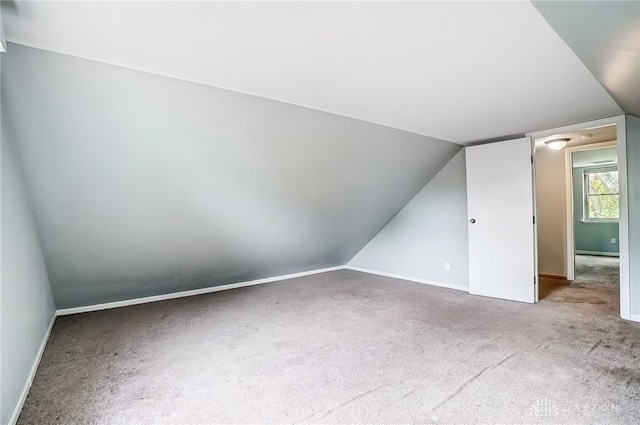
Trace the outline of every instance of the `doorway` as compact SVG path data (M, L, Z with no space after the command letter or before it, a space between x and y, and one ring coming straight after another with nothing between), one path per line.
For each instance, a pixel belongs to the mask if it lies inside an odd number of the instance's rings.
M467 198L469 241L469 292L473 294L533 303L538 301L541 293L545 296L545 288L541 288L540 278L557 280L559 284L571 289L579 288L581 282L574 282L576 270L573 199L572 178L573 169L571 152L581 145L588 145L592 148L610 146L616 146L618 166L619 233L616 242L619 246L618 296L604 302L608 311L630 321L630 284L628 203L626 150L626 117L621 115L563 127L524 134L524 138L477 144L466 147ZM562 166L541 170L541 155L556 153L553 160ZM516 267L518 274L507 274L504 259L516 258L526 266ZM596 136L602 131L613 131L616 140L600 142ZM506 202L504 209L486 215L495 199ZM500 219L508 217L506 224L517 223L517 229L507 228ZM487 270L498 272L499 284L495 282L497 276L487 277ZM569 296L566 302L586 302ZM549 238L541 237L544 227ZM514 295L514 285L518 287L518 296ZM552 264L555 268L546 268L543 264ZM606 191L596 195L613 195ZM541 193L549 197L544 202ZM492 245L487 248L486 241L491 241ZM505 255L491 255L494 251ZM602 304L597 299L592 305Z
M538 295L540 300L598 305L599 311L615 314L621 312L620 257L621 186L618 156L619 123L614 122L607 125L587 126L534 138L535 148L536 213L537 223L537 246L539 277Z

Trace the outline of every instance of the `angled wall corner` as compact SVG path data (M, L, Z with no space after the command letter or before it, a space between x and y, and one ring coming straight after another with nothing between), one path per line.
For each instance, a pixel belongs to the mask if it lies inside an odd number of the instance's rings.
M591 73L625 112L640 115L640 41L640 2L634 1L553 1L535 0L531 2L545 20L582 62Z
M460 145L328 113L207 86L10 43L2 79L3 105L11 114L12 131L16 136L17 153L24 166L27 186L37 212L36 222L57 307L68 308L151 296L289 274L345 264L439 171Z
M25 190L21 167L15 156L11 136L6 130L7 119L3 109L0 124L1 130L1 177L1 231L0 320L1 326L0 353L2 376L0 392L1 397L0 424L14 423L31 382L38 361L55 314L55 307L29 201ZM4 66L5 54L2 54L2 66Z
M417 195L349 262L348 266L463 288L468 286L468 252L465 150L461 149ZM445 263L449 263L451 270L445 270Z

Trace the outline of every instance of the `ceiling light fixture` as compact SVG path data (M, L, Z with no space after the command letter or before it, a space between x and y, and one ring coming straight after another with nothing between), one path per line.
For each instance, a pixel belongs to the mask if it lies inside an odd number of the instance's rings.
M553 150L558 151L564 148L571 139L569 138L557 138L559 139L554 139L544 142L547 146L549 148Z

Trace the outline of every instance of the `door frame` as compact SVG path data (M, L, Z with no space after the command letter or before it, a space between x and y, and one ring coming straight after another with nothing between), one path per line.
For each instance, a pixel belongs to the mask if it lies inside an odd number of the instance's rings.
M527 133L525 136L537 139L563 133L599 128L616 124L618 165L620 207L619 230L620 265L620 316L626 320L630 320L630 294L629 255L628 200L627 177L626 132L626 122L624 114L576 124ZM573 202L569 202L572 198L567 197L565 204L565 215L567 222L566 248L567 254L567 278L574 273L574 254L569 256L569 249L574 247L573 232ZM565 177L566 193L572 193L571 180ZM565 172L570 173L572 169L567 169L567 155L571 156L565 150Z
M567 203L566 214L566 237L567 267L566 276L567 280L575 280L575 227L574 219L575 213L573 201L574 194L573 185L574 187L573 176L573 153L583 151L593 150L613 146L617 146L617 141L609 141L567 148L565 150L565 168L566 196ZM620 167L618 162L618 172L620 176ZM620 239L620 234L617 238Z

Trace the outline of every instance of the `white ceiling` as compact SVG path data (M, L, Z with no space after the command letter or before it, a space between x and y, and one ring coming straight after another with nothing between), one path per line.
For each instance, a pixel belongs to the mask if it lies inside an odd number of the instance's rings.
M536 147L540 147L544 146L545 142L553 139L564 138L569 138L568 147L572 147L597 143L613 141L617 140L617 126L615 125L602 126L604 127L589 128L584 130L556 134L549 136L535 139Z
M617 125L607 125L609 126L598 127L577 131L556 134L541 138L535 139L536 149L550 149L545 146L545 142L553 139L566 138L570 139L567 144L566 148L584 146L586 150L574 152L572 156L574 168L601 165L610 165L617 164L617 145L594 149L587 146L605 142L615 142L617 139Z
M105 2L14 2L4 13L8 41L296 104L461 143L545 129L621 113L621 109L529 2L491 2L331 3Z

